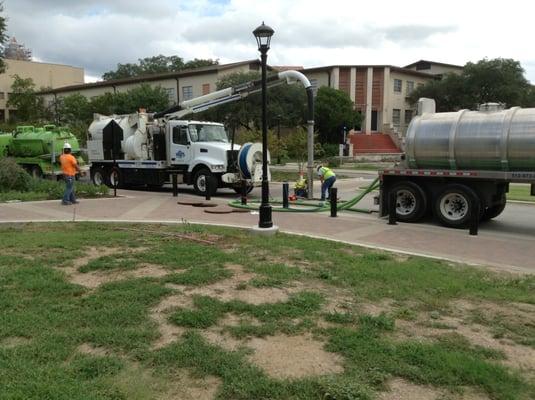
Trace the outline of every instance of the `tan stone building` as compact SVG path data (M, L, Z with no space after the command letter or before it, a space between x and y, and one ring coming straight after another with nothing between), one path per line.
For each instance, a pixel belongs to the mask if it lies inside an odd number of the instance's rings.
M41 92L47 105L55 104L60 98L73 94L78 93L90 98L109 93L125 92L143 83L147 83L153 86L160 86L167 92L170 104L174 104L212 92L216 89L217 81L226 75L234 73L245 73L253 71L260 71L261 64L257 59L235 63L216 65L181 71L142 76L77 85L66 86Z
M11 87L14 80L13 76L18 75L22 78L31 78L35 84L37 89L42 88L56 88L75 84L79 85L84 83L84 69L82 68L59 64L45 63L29 61L5 59L6 67L6 71L0 75L0 121L8 121L11 111L12 115L16 111L7 107L7 102L11 92Z

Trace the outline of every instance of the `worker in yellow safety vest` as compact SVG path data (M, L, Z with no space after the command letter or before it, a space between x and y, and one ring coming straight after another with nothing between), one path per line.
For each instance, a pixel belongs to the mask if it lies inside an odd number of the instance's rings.
M333 170L330 169L330 168L319 165L317 168L317 173L320 179L322 185L321 188L321 201L325 201L326 194L329 190L334 184L336 180L336 176Z

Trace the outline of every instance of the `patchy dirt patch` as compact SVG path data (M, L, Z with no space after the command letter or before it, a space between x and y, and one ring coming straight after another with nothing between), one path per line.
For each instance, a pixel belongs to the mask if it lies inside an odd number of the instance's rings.
M506 358L503 363L531 374L535 373L535 349L530 347L517 344L510 340L494 338L488 327L478 324L468 324L460 317L441 316L441 317L432 321L440 327L433 327L427 314L420 314L417 320L413 321L396 320L396 327L398 328L397 337L401 339L433 340L442 335L453 332L463 336L472 344L499 351L503 353Z
M93 246L86 249L85 251L85 255L77 258L73 261L71 267L77 270L81 267L87 265L88 263L101 257L117 254L124 252L124 249L120 247L97 247L99 248Z
M402 379L396 378L389 381L388 383L389 391L380 393L378 397L379 400L437 400L442 397L441 392L436 389L429 386L419 386Z
M29 338L22 337L16 336L12 336L14 337L8 337L4 339L0 340L0 347L5 348L13 348L27 344L31 341Z
M85 255L74 260L71 265L64 267L56 268L62 271L67 275L67 279L72 283L80 285L91 289L95 289L105 283L132 278L153 277L158 278L166 275L170 272L161 266L147 263L141 264L138 268L130 270L92 271L85 273L80 272L79 269L93 260L110 255L124 253L124 248L112 247L105 248L89 247L86 251ZM139 252L147 250L143 247L129 249L130 252Z
M226 350L231 351L235 351L239 348L244 346L245 342L239 340L234 338L229 334L224 332L220 327L206 329L200 332L203 337L210 343L221 347Z
M189 400L193 399L198 400L210 400L215 399L218 389L222 382L219 378L211 376L200 378L193 377L188 371L184 370L180 374L176 374L170 381L170 383L166 392L157 398L159 400Z
M300 378L308 376L322 375L343 372L342 359L339 355L325 351L323 348L323 343L313 339L310 335L294 336L278 335L265 338L253 338L247 342L247 346L253 348L254 352L250 357L251 361L263 369L269 375L280 379L289 378Z
M271 303L282 302L288 300L289 295L299 291L297 286L286 288L262 288L246 287L246 289L238 289L241 285L245 285L252 279L257 277L257 274L245 271L241 265L233 264L225 264L225 268L232 272L232 277L217 282L213 284L200 287L181 287L187 295L198 295L214 297L222 301L238 300L253 304Z
M93 289L110 282L132 278L152 277L157 278L167 275L169 271L162 267L157 265L148 264L144 264L136 269L124 271L93 271L85 273L81 273L76 269L68 268L63 270L67 275L69 281L73 283Z
M182 294L177 294L165 298L156 306L150 310L150 318L157 324L160 335L160 337L157 341L153 343L153 348L158 349L164 347L173 342L185 331L184 328L175 325L167 321L169 312L173 309L181 307L188 308L193 307L192 299Z
M80 353L95 356L106 356L110 354L112 352L103 347L95 346L89 343L84 343L80 345L79 345L76 350Z
M383 313L388 313L392 312L394 308L393 304L395 300L389 299L381 299L374 303L362 303L358 304L358 308L361 313L370 315L374 316L378 316Z

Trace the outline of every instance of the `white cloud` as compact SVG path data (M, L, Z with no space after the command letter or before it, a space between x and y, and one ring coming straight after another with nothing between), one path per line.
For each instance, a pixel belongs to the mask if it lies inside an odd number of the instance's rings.
M382 64L405 65L420 59L429 59L448 63L461 64L483 58L505 57L521 61L530 80L535 82L535 55L529 51L534 29L527 3L515 0L498 7L487 1L468 1L452 0L446 4L419 0L358 2L353 0L310 1L302 0L276 0L264 1L242 0L154 0L150 2L133 2L129 0L4 0L9 32L27 45L39 59L85 67L87 76L97 77L107 70L114 69L117 63L134 62L139 58L160 54L177 54L184 58L218 58L222 63L259 57L251 31L263 21L275 30L268 61L273 64L313 66L336 64Z

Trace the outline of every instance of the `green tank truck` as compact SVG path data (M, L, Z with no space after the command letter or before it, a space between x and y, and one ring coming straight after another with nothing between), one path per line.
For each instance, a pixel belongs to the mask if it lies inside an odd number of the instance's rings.
M62 154L63 144L67 141L72 147L72 153L77 159L80 166L84 166L84 162L80 155L80 149L78 141L74 135L66 129L49 124L42 127L26 126L17 126L14 132L8 133L0 134L0 157L11 157L15 159L17 163L27 170L34 177L58 177L62 175L58 157Z

